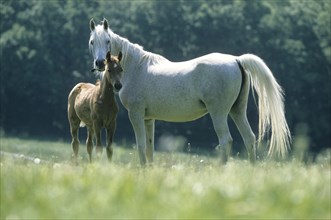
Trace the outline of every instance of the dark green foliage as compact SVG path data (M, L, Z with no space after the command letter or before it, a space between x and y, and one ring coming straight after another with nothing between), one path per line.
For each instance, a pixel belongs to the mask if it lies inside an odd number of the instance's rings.
M264 59L284 89L286 97L286 115L290 128L294 132L297 124L306 123L311 142L310 149L316 151L330 146L331 78L331 34L330 19L331 8L329 0L303 1L202 1L66 1L54 0L50 1L34 0L29 1L11 0L2 0L0 4L1 38L0 42L1 50L1 127L6 133L67 138L69 134L66 110L68 93L75 84L81 81L94 82L95 78L89 71L92 65L92 58L88 52L89 20L93 17L97 23L104 18L108 19L113 30L133 42L144 46L146 50L160 54L174 61L182 61L213 52L218 52L239 55L246 53L253 53ZM189 141L201 145L212 145L215 139L210 119L206 117L197 122L180 124L161 123L157 124L156 134L159 135L166 131L173 134L186 136ZM118 140L133 137L132 128L128 121L126 111L122 108L118 120ZM256 108L250 103L248 115L254 129L256 122Z

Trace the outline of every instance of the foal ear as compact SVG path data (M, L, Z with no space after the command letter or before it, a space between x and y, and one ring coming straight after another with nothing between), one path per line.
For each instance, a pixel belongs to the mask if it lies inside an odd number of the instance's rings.
M109 50L106 55L106 61L109 62L111 61L111 53Z
M118 57L119 63L122 59L122 52L120 51L118 55Z
M107 19L104 18L103 23L104 30L108 30L108 23Z
M90 30L93 31L94 31L95 27L95 23L93 19L93 17L90 21Z

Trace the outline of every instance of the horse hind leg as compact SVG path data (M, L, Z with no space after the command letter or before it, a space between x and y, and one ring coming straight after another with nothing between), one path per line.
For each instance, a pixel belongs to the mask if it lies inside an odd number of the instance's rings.
M246 112L247 110L248 96L250 88L250 82L248 77L243 71L242 74L243 78L241 90L237 99L233 105L230 111L230 116L236 125L243 139L246 149L248 153L248 157L251 162L254 163L256 159L256 155L255 136L251 128L247 118Z
M221 164L225 164L228 160L231 151L233 140L230 133L227 120L227 114L222 114L221 112L215 113L211 113L210 111L210 116L211 116L214 128L217 135L218 136L219 144L216 148L219 152L221 161L220 159Z
M243 112L240 113L240 114L232 112L230 112L230 115L233 120L235 123L243 139L248 155L249 160L253 163L255 162L256 158L256 151L255 140L255 136L249 124L246 114Z

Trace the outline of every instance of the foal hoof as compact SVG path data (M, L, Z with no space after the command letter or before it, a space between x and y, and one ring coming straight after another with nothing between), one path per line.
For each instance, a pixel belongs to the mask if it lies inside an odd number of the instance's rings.
M78 156L77 156L73 154L71 156L71 163L72 163L77 166L79 165L78 159L79 160Z

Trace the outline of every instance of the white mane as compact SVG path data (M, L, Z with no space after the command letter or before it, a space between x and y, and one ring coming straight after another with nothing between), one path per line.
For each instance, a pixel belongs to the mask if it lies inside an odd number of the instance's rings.
M168 60L162 56L157 54L152 53L144 50L143 47L137 44L133 44L128 40L114 33L112 30L108 29L108 32L111 37L112 41L112 44L120 45L120 49L124 55L123 60L124 63L126 60L126 56L130 55L137 59L138 61L138 65L143 65L141 64L146 63L149 65L160 64L158 63L164 62L168 62Z

